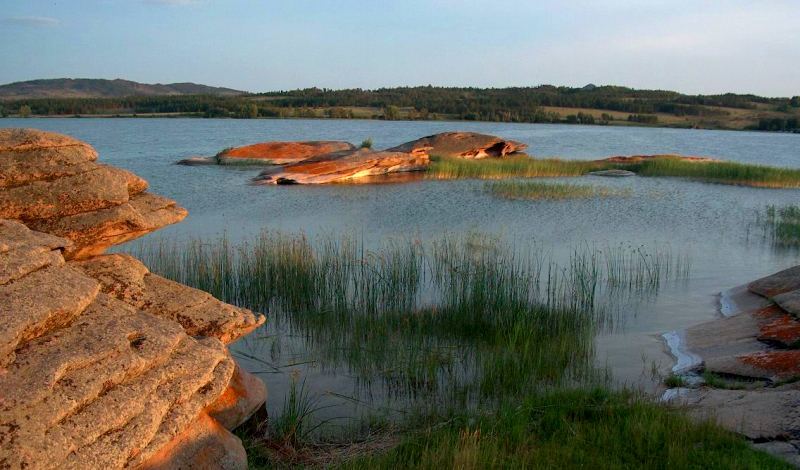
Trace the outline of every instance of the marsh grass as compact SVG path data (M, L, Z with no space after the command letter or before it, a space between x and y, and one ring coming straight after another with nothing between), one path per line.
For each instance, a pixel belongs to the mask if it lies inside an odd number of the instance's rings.
M617 190L612 188L589 185L583 185L560 183L547 183L535 181L497 181L486 185L487 190L494 195L509 199L544 200L556 200L611 197L628 195L631 191Z
M400 445L386 452L354 458L341 464L338 468L353 469L440 468L600 468L738 468L789 469L790 465L752 448L746 441L710 422L694 423L680 413L652 403L630 393L586 389L534 394L515 404L505 403L495 412L477 416L467 413L456 415L446 422L428 426L406 437Z
M715 183L772 188L791 188L800 187L800 169L783 168L723 161L705 162L694 162L681 160L677 158L666 158L645 161L641 163L627 165L622 167L643 176L680 177Z
M759 213L757 217L757 222L761 227L765 237L774 245L778 247L796 248L800 247L800 206L792 204L779 207L774 205L767 206L763 213Z
M484 235L446 236L425 243L412 239L391 240L372 250L353 236L321 237L313 241L302 235L263 232L259 237L234 245L226 237L178 243L162 239L139 242L133 250L153 271L210 292L226 301L268 312L273 330L277 320L305 337L308 350L317 359L344 370L365 384L377 383L403 403L403 419L390 426L369 417L331 443L311 436L326 423L314 415L325 406L295 375L281 412L269 420L268 432L242 432L252 469L294 465L339 466L343 468L543 468L589 465L595 468L712 465L723 467L785 468L782 464L748 447L745 442L711 424L692 424L682 416L628 393L592 389L609 379L592 365L594 335L605 319L602 295L620 291L651 292L663 282L688 275L689 261L668 251L629 245L576 248L564 264L555 263L540 247L521 248Z
M446 236L425 243L412 239L389 240L373 250L351 236L321 237L313 241L304 236L268 232L234 247L225 236L209 242L195 240L179 245L163 240L135 245L133 252L156 273L209 292L225 301L269 313L271 318L306 338L310 354L333 367L343 367L365 384L377 384L392 391L392 395L433 407L449 406L460 407L569 382L580 383L598 379L597 371L591 366L593 332L611 320L606 300L623 292L643 293L657 291L663 281L688 276L689 262L665 249L648 249L642 246L577 247L564 265L555 263L541 247L518 247L484 235Z
M549 177L580 176L606 167L596 162L554 159L536 159L521 155L499 159L492 158L472 160L458 158L432 157L431 164L426 176L433 179L456 179L465 178L488 179L500 179L516 177Z
M683 160L677 156L665 156L633 163L623 163L603 161L588 161L553 159L538 159L524 156L510 158L474 160L434 157L426 177L434 179L451 179L464 178L487 179L500 179L520 177L554 177L583 176L592 171L612 169L620 169L632 171L643 177L677 177L713 183L772 188L793 188L800 187L800 169L784 168L721 161L703 162Z

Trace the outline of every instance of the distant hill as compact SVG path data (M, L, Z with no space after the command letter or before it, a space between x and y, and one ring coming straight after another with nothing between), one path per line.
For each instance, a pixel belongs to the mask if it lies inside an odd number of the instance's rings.
M215 87L192 83L152 84L147 84L121 79L82 79L61 78L57 79L43 79L26 81L0 85L0 99L71 98L116 98L132 96L160 96L193 95L238 96L246 93L241 91L227 88Z

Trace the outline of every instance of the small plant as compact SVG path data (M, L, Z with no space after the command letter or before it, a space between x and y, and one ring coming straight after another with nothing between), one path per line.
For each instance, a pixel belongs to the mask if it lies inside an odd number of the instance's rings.
M763 228L765 238L768 238L775 246L784 247L800 247L800 205L793 204L780 207L773 205L767 206L764 215L759 214L757 220L758 224Z
M705 371L702 376L704 381L707 386L714 388L733 390L739 390L755 388L765 383L762 381L743 381L728 379L716 373Z
M285 398L281 414L270 425L270 441L279 447L286 447L297 448L316 430L328 421L324 420L316 423L311 422L315 413L330 406L319 406L319 397L312 396L306 388L305 379L298 385L299 374L294 370L290 376L291 383L289 393Z
M687 383L685 379L681 376L673 374L670 374L664 381L664 385L670 388L676 388L685 387Z
M364 139L360 145L360 148L365 149L372 149L373 147L373 142L372 138L366 138L368 139Z

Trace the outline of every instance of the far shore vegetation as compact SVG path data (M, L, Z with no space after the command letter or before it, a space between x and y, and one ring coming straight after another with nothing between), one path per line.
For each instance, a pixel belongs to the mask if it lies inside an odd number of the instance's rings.
M677 177L706 182L724 184L771 188L800 188L800 169L783 168L723 161L700 162L683 160L678 156L664 156L637 162L622 163L602 160L590 161L554 159L538 159L521 155L508 158L472 160L453 158L433 157L426 177L434 179L453 179L464 178L487 179L582 176L594 171L613 169L629 170L642 177Z
M0 96L0 116L49 116L190 117L251 119L256 118L313 118L411 120L444 120L601 125L627 125L690 128L800 132L800 97L772 98L739 94L705 95L686 95L671 91L641 90L612 86L560 87L544 85L535 87L501 88L494 89L435 87L430 86L387 88L374 90L352 89L333 90L315 88L254 94L143 96L104 98L81 97L67 98L39 98L14 95L11 90ZM58 88L51 95L57 96Z
M230 303L269 313L271 331L282 331L281 335L252 334L237 351L292 383L279 413L238 431L248 450L251 469L312 465L340 468L544 468L575 465L596 468L660 467L790 468L783 463L749 446L745 440L709 422L690 421L683 413L628 390L611 391L608 372L594 366L594 335L613 322L616 301L657 294L663 284L687 279L691 268L688 258L663 246L579 246L564 260L554 260L542 246L509 244L498 237L483 234L447 235L423 241L413 238L389 239L373 247L347 234L314 237L265 231L260 236L233 244L227 237L181 242L158 239L143 240L127 247L154 272L204 290ZM365 403L366 415L332 423L316 415L335 404L310 392L301 371L280 363L281 341L288 337L302 339L306 358L353 379L352 403Z

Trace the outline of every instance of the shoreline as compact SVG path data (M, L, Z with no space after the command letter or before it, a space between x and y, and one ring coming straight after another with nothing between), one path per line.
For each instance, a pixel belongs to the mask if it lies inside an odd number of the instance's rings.
M697 127L682 125L668 125L650 124L624 121L593 124L558 122L513 122L486 120L469 120L448 118L438 119L395 119L389 120L364 117L343 118L333 117L307 117L265 117L247 118L225 117L208 117L194 113L116 113L112 114L68 114L56 115L6 116L0 117L0 123L5 119L203 119L248 121L257 120L299 120L372 121L397 122L433 122L464 123L549 125L560 125L582 127L625 127L663 129L748 132L771 134L800 134L800 131L777 131L713 126Z

